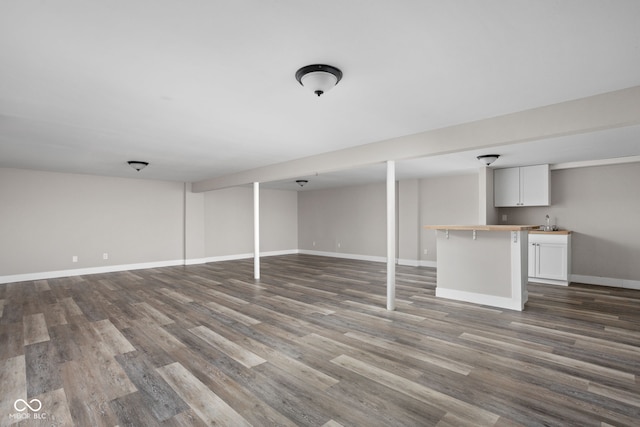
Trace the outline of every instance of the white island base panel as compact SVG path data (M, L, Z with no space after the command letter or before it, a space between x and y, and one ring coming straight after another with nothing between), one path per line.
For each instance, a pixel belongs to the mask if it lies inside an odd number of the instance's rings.
M436 296L451 299L508 309L522 311L528 299L527 285L528 257L528 230L459 230L437 229L437 275Z

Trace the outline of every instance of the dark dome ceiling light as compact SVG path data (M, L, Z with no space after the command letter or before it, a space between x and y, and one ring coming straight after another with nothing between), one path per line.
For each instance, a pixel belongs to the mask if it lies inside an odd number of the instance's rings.
M341 70L330 65L320 64L313 64L300 68L295 75L296 79L302 86L310 89L318 96L320 96L335 86L342 78L343 74Z

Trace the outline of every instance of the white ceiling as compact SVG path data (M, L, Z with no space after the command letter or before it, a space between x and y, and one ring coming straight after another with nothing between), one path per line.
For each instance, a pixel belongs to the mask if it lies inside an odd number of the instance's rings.
M490 149L468 151L401 161L396 162L396 176L398 180L472 173L476 173L484 165L477 160L477 156L485 154L497 154L501 156L489 167L498 168L543 164L550 164L554 167L568 167L575 162L583 162L588 165L590 161L608 159L620 161L624 158L631 158L635 161L640 161L640 125L590 133L515 144ZM386 182L386 164L381 163L355 169L300 177L308 181L302 188L292 180L277 181L261 185L265 188L304 191L329 188L348 185L359 185Z
M0 1L0 167L7 167L181 181L197 181L303 157L640 85L640 1L548 0L349 1L251 0L238 1L188 0L48 1ZM502 156L495 166L560 162L640 155L640 126L569 137L560 145L556 139L496 148ZM476 151L402 162L397 165L399 178L464 172L477 168ZM296 83L295 70L312 63L327 63L341 68L345 76L336 88L319 98ZM318 185L361 183L384 179L383 165L307 178ZM150 161L150 166L138 174L125 163L128 159ZM274 188L291 188L289 182L272 184Z

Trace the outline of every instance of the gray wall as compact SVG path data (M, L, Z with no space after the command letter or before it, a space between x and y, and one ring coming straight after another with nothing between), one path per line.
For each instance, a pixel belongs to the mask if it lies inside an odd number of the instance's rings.
M553 222L562 228L572 230L572 273L578 275L634 280L640 280L640 188L640 163L558 170L551 171L551 192L552 206L546 207L501 208L498 213L508 215L508 224L544 224L545 215L549 214Z
M353 186L321 190L303 191L299 193L298 201L299 249L308 250L372 256L386 256L386 184L374 184L370 185Z
M422 226L420 223L420 183L418 179L398 181L398 213L397 217L398 227L397 242L398 240L398 249L397 256L401 263L416 264L420 257L420 238L422 234Z
M205 193L195 193L191 192L191 184L186 183L185 186L185 203L184 207L185 213L185 258L196 262L205 257L205 245L204 224L205 214L204 201Z
M420 225L445 225L458 224L467 225L478 224L479 212L479 193L478 174L469 174L465 175L452 176L424 179L420 180ZM421 230L421 261L436 262L436 236L434 230ZM424 254L425 248L428 253Z
M8 169L0 169L0 276L104 266L178 260L183 258L184 246L184 211L183 207L184 185L180 183ZM109 260L102 260L105 252L109 254ZM77 263L71 262L74 255L79 257Z
M252 253L254 249L253 244L253 189L249 187L235 187L204 193L204 235L205 257L229 256ZM298 203L297 192L264 189L260 189L260 240L261 252L291 250L298 249Z
M244 254L253 252L253 193L251 188L238 187L208 192L204 196L204 218L205 257L211 257L238 254Z
M0 168L0 277L82 269L108 268L135 264L162 263L200 262L208 257L241 255L253 252L253 188L240 187L206 193L191 193L189 184L170 182L106 177ZM298 244L297 192L261 189L261 251L294 251ZM72 256L78 256L78 262L72 262ZM103 260L103 253L108 253L108 260Z
M558 170L551 171L551 189L552 207L505 208L497 210L499 219L504 213L509 217L505 224L543 224L545 215L549 214L561 227L573 230L572 274L627 280L640 280L640 192L636 188L640 179L640 163ZM386 204L384 184L300 192L299 198L299 249L385 257ZM398 184L398 257L402 260L418 259L431 266L436 262L436 240L434 231L421 229L423 225L476 224L482 215L481 208L486 209L489 218L495 217L490 206L483 207L481 201L488 196L480 193L480 174L464 175L402 181ZM418 244L413 236L421 236Z
M386 256L386 184L375 184L299 192L299 249L380 257ZM405 261L436 261L436 241L434 232L422 229L423 225L450 224L477 224L479 214L478 174L401 181L398 184L398 259ZM425 256L424 248L429 252Z
M144 263L167 262L189 259L246 254L253 251L253 193L250 187L239 187L199 194L192 193L181 183L68 174L0 168L0 276ZM640 163L551 171L551 207L501 208L498 215L507 214L509 224L543 224L546 213L561 227L573 230L573 274L640 281L640 192L636 187L640 179ZM261 248L263 252L300 249L379 257L386 256L386 194L385 183L323 190L297 192L261 189ZM421 228L427 224L475 224L480 214L479 174L463 175L398 182L398 258L433 263L436 259L435 233ZM79 256L77 264L70 261L73 255ZM109 260L101 259L104 252L109 253Z
M264 189L260 189L260 235L261 251L266 252L272 251L293 250L298 249L298 192L294 191L287 191Z

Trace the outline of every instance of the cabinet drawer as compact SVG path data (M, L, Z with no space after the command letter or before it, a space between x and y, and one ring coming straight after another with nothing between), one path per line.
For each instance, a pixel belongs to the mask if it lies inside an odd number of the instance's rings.
M567 244L569 240L569 234L544 234L534 233L536 234L529 233L529 243L548 243Z

